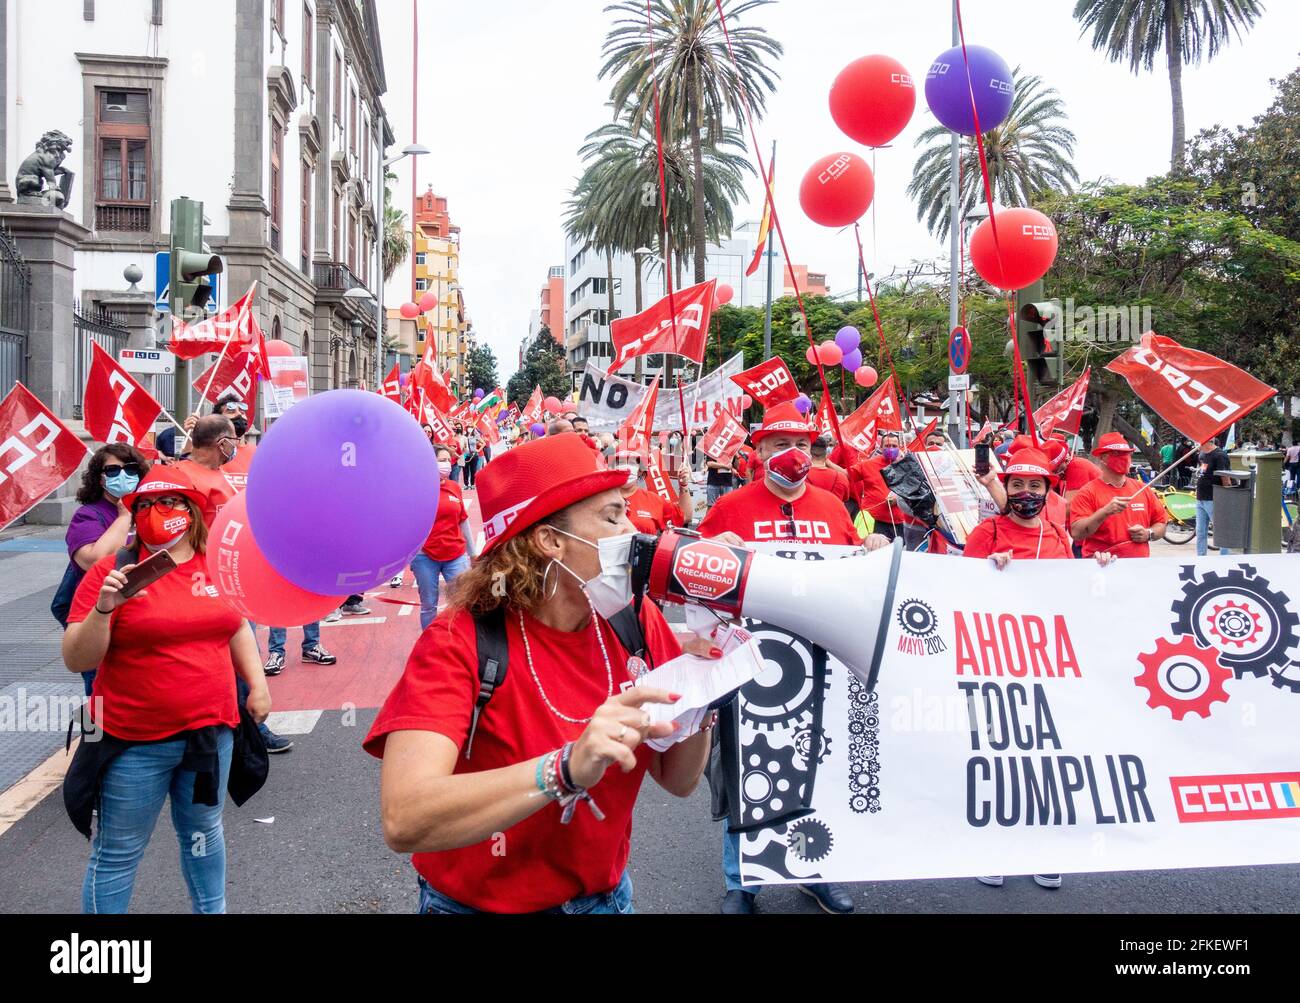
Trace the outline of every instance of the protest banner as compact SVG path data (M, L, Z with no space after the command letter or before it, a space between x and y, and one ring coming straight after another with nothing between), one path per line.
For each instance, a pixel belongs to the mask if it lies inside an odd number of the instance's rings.
M999 514L999 510L986 488L979 483L974 473L975 450L946 449L914 452L936 499L936 509L944 526L959 544L964 544L968 534L982 520ZM990 461L995 470L1000 468L998 459L990 453Z
M281 356L269 358L271 373L271 392L265 395L265 418L272 419L282 417L290 408L308 398L310 391L308 361L306 357L294 356Z
M606 375L598 365L589 361L583 374L578 396L578 413L588 420L590 431L615 433L625 422L647 391L646 387L631 380ZM691 429L706 430L723 409L738 417L743 413L742 402L743 392L730 378L743 370L743 354L739 353L699 380L682 388L688 425ZM660 390L653 424L655 429L680 429L682 423L678 389Z

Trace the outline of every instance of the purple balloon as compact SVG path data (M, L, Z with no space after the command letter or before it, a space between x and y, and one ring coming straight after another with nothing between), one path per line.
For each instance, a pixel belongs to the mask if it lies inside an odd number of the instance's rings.
M861 341L861 334L855 327L847 326L838 331L834 339L836 344L846 356L857 349Z
M926 101L933 114L948 129L967 136L975 136L976 128L971 106L972 89L979 115L979 128L986 133L1001 124L1010 112L1014 98L1014 83L1011 71L1006 62L992 50L982 46L967 45L970 64L970 79L968 84L965 62L960 45L948 50L936 57L927 75L925 86Z
M539 423L535 423L530 426L530 432L535 436L541 437L545 435L545 427Z
M403 388L407 387L409 383L409 377L407 373L399 372L399 385Z
M843 356L841 365L846 370L851 373L855 371L862 366L863 362L862 354L859 348Z
M800 394L794 403L796 408L800 414L806 415L812 410L812 400L806 395Z
M357 390L335 390L309 398L293 407L265 436L251 463L247 500L249 520L263 554L279 573L298 587L325 595L360 593L392 578L407 565L426 540L437 511L439 480L436 458L422 429L403 408L381 395Z
M474 396L475 400L483 398L485 394L484 390L480 389L475 389Z

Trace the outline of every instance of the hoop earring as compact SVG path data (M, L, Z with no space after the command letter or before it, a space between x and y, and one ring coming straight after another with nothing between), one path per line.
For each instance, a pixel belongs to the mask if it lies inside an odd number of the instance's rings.
M553 559L545 570L543 575L542 592L545 593L546 589L546 582L551 570L557 563L557 559ZM559 575L557 571L557 576L555 584L548 595L544 595L543 601L548 601L553 598L558 590L559 580Z

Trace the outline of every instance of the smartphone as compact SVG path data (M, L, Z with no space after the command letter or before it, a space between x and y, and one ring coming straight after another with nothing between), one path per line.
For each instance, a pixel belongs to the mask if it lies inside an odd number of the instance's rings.
M168 551L159 551L135 566L125 575L126 581L120 594L124 598L130 598L176 569L177 565Z
M988 444L978 444L974 446L975 458L974 473L978 476L983 476L989 473L991 469L990 456L990 448Z

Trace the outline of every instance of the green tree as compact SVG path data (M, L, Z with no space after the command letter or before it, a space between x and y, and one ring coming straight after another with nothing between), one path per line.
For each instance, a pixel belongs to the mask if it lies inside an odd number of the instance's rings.
M569 380L564 371L564 351L552 336L549 328L543 327L527 349L521 366L507 384L507 399L522 411L532 394L535 387L540 386L545 396L568 397L571 392Z
M691 226L695 283L704 282L709 229L704 177L705 146L722 146L729 119L743 121L746 102L756 117L765 111L766 95L774 91L778 75L768 64L781 56L784 48L760 27L738 23L747 15L774 0L727 0L723 3L735 61L731 57L714 0L622 0L605 9L618 16L605 41L600 78L613 77L612 101L616 117L629 108L631 128L654 136L656 91L667 144L689 144L693 166Z
M1213 58L1234 33L1240 40L1243 28L1249 29L1265 9L1259 0L1077 0L1073 15L1082 25L1082 34L1092 31L1091 44L1095 50L1104 50L1111 62L1127 61L1134 73L1153 70L1157 55L1163 51L1166 58L1171 91L1173 127L1171 170L1180 171L1184 163L1186 132L1182 80L1182 66Z
M465 378L471 395L475 389L482 389L487 393L491 393L498 383L497 361L491 348L483 344L478 344L467 353Z
M1070 191L1079 180L1072 162L1076 135L1065 126L1065 107L1054 88L1046 87L1037 75L1021 76L1020 67L1015 68L1015 99L1006 121L983 136L993 198L1002 206L1028 206L1046 191ZM921 132L914 145L925 148L915 163L907 193L916 203L918 221L924 221L932 234L944 241L950 230L951 132L939 124ZM986 200L976 144L963 142L960 173L961 179L960 201L963 217Z

